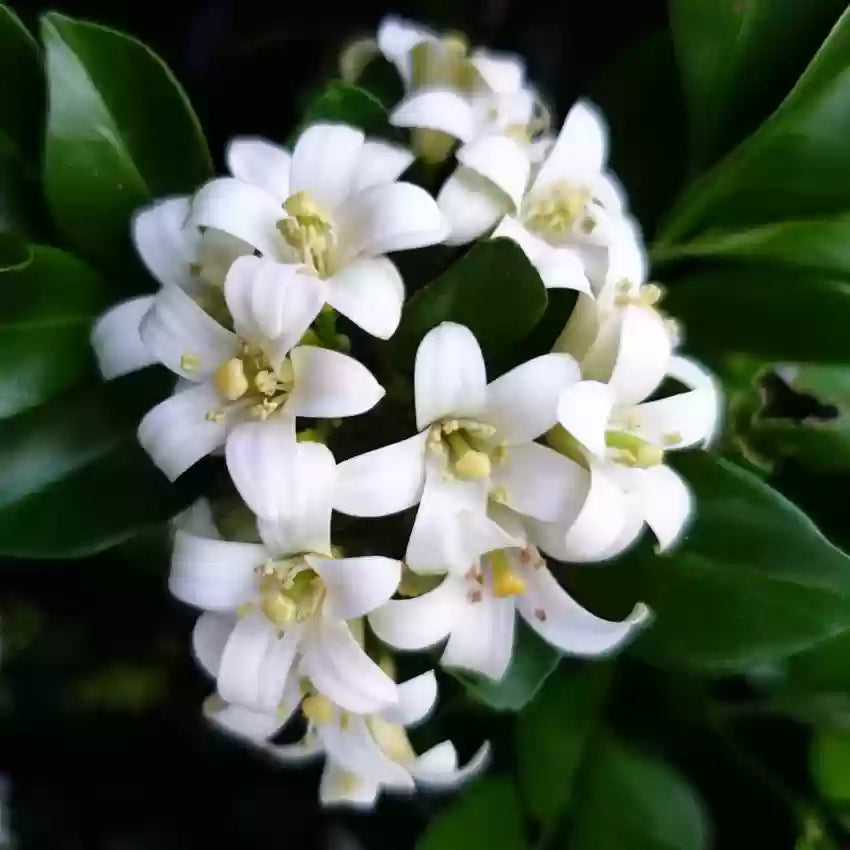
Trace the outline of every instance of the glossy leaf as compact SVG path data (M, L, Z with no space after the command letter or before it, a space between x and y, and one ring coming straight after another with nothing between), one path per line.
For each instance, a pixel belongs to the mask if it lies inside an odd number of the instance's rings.
M345 123L359 128L368 134L395 137L399 132L389 126L387 109L375 95L365 89L334 80L330 82L322 92L310 101L302 120L302 127L321 121Z
M715 265L672 279L664 304L665 309L684 322L689 349L695 356L711 360L732 355L748 355L781 362L847 362L850 358L850 281L797 270L745 265Z
M604 699L609 686L610 670L608 665L592 662L578 669L564 669L558 674L550 676L545 685L519 716L517 726L517 751L520 786L527 808L539 823L545 827L555 824L570 802L575 800L580 770L593 746L593 740L600 723Z
M117 272L115 286L132 287L126 266L131 254L129 234L132 213L157 197L194 191L211 173L211 161L197 119L179 84L164 63L139 41L105 27L77 21L52 12L43 18L42 29L46 55L49 95L49 108L44 169L45 194L56 223L71 246L88 257Z
M792 91L774 114L750 137L687 190L667 219L659 238L664 243L680 241L707 227L739 228L783 220L822 217L845 211L850 205L850 148L844 143L850 132L850 13L849 9L843 15Z
M504 777L492 777L478 783L449 804L439 817L431 821L416 846L416 850L469 850L470 844L490 850L523 850L528 847L523 834L522 816L517 792L512 782Z
M38 175L44 118L44 84L41 60L36 42L17 16L8 6L0 5L0 78L7 82L0 89L0 232L30 233L37 226L41 203Z
M522 623L518 623L514 650L510 664L503 678L498 683L487 678L464 673L453 673L458 680L462 682L472 698L497 711L519 711L532 700L545 681L557 668L561 655Z
M700 801L692 788L670 765L659 759L638 751L609 735L598 739L583 775L579 798L574 809L574 818L560 845L565 850L700 850L708 845L707 829Z
M511 240L500 238L476 243L470 250L439 277L409 299L405 306L400 327L393 341L403 361L411 362L420 341L429 330L445 320L467 325L475 335L486 358L506 349L527 335L543 315L547 305L547 294L539 275L522 250Z
M850 626L850 558L830 543L799 509L756 476L727 461L697 453L678 460L677 465L696 495L697 512L687 538L670 554L656 555L647 540L626 557L602 570L584 569L574 570L572 590L595 600L597 610L605 597L621 611L640 599L653 610L653 620L633 644L635 651L655 665L665 668L731 673L790 656L841 633Z
M699 164L709 164L756 128L778 104L845 7L845 0L744 0L719 0L712 2L697 0L670 0L671 26L691 121L695 161Z
M142 414L168 392L169 378L150 369L106 384L87 387L0 423L0 466L3 470L3 487L0 496L0 552L13 556L47 558L78 557L97 552L169 517L187 503L187 491L171 485L147 457L136 440L136 425Z
M89 340L90 324L109 302L108 286L101 277L82 262L58 249L37 246L32 249L30 262L0 272L0 419L14 415L57 396L93 372Z

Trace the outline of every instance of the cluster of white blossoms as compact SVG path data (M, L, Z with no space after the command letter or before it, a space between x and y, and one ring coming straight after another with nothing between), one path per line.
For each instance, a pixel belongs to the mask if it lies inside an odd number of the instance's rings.
M194 655L217 684L204 710L215 723L285 762L324 755L322 802L372 805L381 788L452 787L480 770L488 755L487 743L462 767L449 740L417 755L404 728L427 717L438 695L433 671L397 683L392 652L444 645L439 664L500 680L511 662L517 614L549 644L570 655L597 656L619 646L649 615L641 603L620 623L597 618L568 595L544 556L571 563L605 560L627 549L648 525L663 550L679 539L692 509L690 489L664 461L667 451L706 444L716 427L719 403L714 381L697 363L676 354L680 333L659 310L660 288L648 282L639 231L626 212L623 192L606 167L606 133L598 113L587 103L575 104L556 139L548 135L548 120L518 58L467 48L465 43L388 18L374 41L347 55L346 74L355 74L365 55L378 49L396 65L408 93L391 114L391 123L412 130L410 151L342 124L314 124L301 133L291 152L261 139L236 138L227 149L229 176L213 179L190 197L168 198L137 214L133 241L160 291L113 307L95 324L92 344L107 379L159 362L179 376L172 394L143 417L137 436L156 464L173 480L209 454L223 455L231 482L253 517L249 531L228 540L210 502L201 500L177 519L169 587L176 597L203 611L193 632ZM414 366L415 434L338 463L325 443L340 419L367 412L383 401L384 389L334 327L338 313L372 337L388 340L398 328L405 300L405 282L389 254L444 243L455 245L496 236L516 242L548 286L574 289L579 299L554 348L491 380L474 332L450 321L433 327L420 342ZM356 520L345 523L343 539L331 541L331 516L380 517L417 507L404 552L347 556ZM417 155L434 162L453 151L458 166L436 195L399 179ZM299 742L282 744L292 717L299 711L307 728ZM682 387L678 394L658 394L668 378Z

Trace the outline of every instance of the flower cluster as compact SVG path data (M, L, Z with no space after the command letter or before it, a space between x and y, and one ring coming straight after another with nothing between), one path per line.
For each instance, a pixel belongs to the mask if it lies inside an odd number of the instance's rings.
M667 451L706 444L716 426L719 405L714 381L700 366L676 353L681 331L659 311L660 287L648 282L639 230L627 213L623 191L606 168L606 133L599 114L583 101L573 107L557 137L520 61L388 18L373 41L357 43L345 56L344 73L354 77L377 50L395 65L407 91L389 119L410 132L410 149L371 137L347 124L315 123L300 134L291 152L259 138L236 138L226 152L230 176L213 179L190 197L167 198L136 215L133 236L138 253L161 287L155 295L120 303L96 322L92 344L107 379L159 362L178 376L173 393L144 416L137 436L153 460L173 481L207 455L223 455L229 478L252 520L237 532L203 499L177 518L169 589L176 597L203 611L192 636L196 658L217 683L204 711L214 722L285 762L324 754L321 801L371 805L381 788L451 787L478 771L488 755L486 742L463 768L450 741L417 755L404 728L426 717L438 695L433 671L397 683L392 649L420 650L445 641L439 663L500 681L511 662L517 613L546 642L571 655L595 656L618 647L649 615L641 603L620 623L598 618L567 595L545 557L572 563L605 560L627 549L648 525L663 550L678 540L692 510L689 488L664 461ZM521 247L546 287L576 289L579 299L554 348L490 380L478 340L469 328L446 320L423 335L416 354L413 378L415 425L404 440L338 459L326 445L343 418L389 408L408 400L404 392L391 399L336 324L339 316L356 326L358 339L393 337L405 306L405 281L390 255L439 244L457 245L499 236ZM414 508L416 517L398 552L356 555L358 521L342 522L340 539L331 540L331 514L378 518ZM458 165L436 195L400 178L417 156L432 164L453 153ZM278 743L299 711L307 730L297 743Z

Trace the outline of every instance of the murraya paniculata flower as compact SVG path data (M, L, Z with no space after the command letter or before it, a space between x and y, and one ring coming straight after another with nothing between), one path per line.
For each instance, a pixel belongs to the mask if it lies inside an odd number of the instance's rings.
M372 808L382 790L408 794L415 788L441 790L454 788L480 772L488 760L490 744L484 743L465 766L459 768L457 751L451 741L442 741L420 755L416 753L404 728L422 722L432 710L437 698L437 683L433 672L427 672L397 685L398 702L394 706L366 714L352 712L339 706L304 679L284 689L295 697L277 712L266 713L227 703L215 696L205 703L205 714L224 731L257 744L273 759L286 764L297 764L324 755L325 762L319 788L320 801L324 805L344 805L359 808ZM308 727L302 739L294 743L278 744L270 742L286 725L298 707ZM208 646L195 646L202 664L215 663L214 652L204 659Z
M405 557L408 567L420 573L466 572L482 553L514 544L517 540L487 515L488 500L503 504L520 514L554 522L571 512L584 472L577 464L535 441L556 423L557 399L564 388L578 379L579 369L571 356L551 353L530 360L488 384L481 348L469 328L446 321L427 333L416 352L414 382L417 435L341 463L335 509L353 516L383 516L419 505Z
M298 445L295 461L288 466L290 496L275 517L257 522L261 543L222 540L208 520L199 526L197 519L176 531L169 588L177 598L205 611L195 626L195 650L216 677L218 694L223 700L260 712L275 712L291 698L286 688L292 671L311 680L324 695L349 712L368 713L398 704L397 686L363 650L363 617L393 596L401 576L399 561L380 556L336 557L330 541L331 500L337 471L330 451L321 444L305 442Z

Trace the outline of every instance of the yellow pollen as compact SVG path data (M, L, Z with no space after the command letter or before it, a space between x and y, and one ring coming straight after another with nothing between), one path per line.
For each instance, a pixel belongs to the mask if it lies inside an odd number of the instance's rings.
M187 372L195 372L200 365L202 359L197 354L185 353L181 355L180 364L181 369Z
M590 199L590 192L585 187L577 187L569 183L555 183L546 192L530 201L525 212L525 221L531 229L552 237L565 236L582 217L585 223L587 218L584 214ZM583 224L583 229L588 232L587 225Z
M331 273L329 256L332 242L332 223L330 217L323 207L307 192L301 191L291 196L284 202L283 207L291 217L279 221L276 226L284 239L295 251L301 260L309 269L322 278L326 277Z
M266 395L271 396L276 392L278 381L277 377L269 370L261 370L254 378L254 385L257 390Z
M496 597L506 597L524 594L526 589L524 581L514 573L504 550L490 552L489 556L493 572L493 592Z
M675 445L679 443L683 440L681 433L677 432L668 432L664 433L662 438L665 445L670 446Z
M249 383L245 373L245 367L243 361L239 358L233 358L220 365L213 375L213 383L217 390L226 398L231 401L235 401L245 394L249 388Z
M499 486L491 489L488 494L489 499L500 504L505 504L508 499L508 493L507 488L503 486Z
M333 718L334 712L334 708L331 702L327 697L320 695L314 695L306 697L302 702L301 707L302 713L307 720L315 724L320 725L330 722Z
M205 420L211 422L218 423L224 420L225 416L224 412L220 410L209 410L205 415Z

